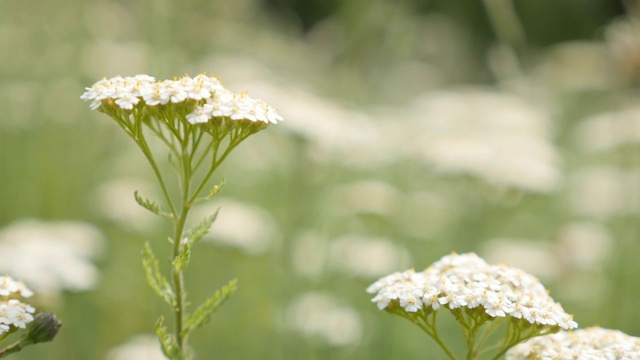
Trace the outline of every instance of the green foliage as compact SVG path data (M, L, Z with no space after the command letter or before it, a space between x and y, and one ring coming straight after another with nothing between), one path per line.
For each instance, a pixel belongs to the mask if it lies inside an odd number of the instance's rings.
M203 219L186 232L183 238L187 240L180 246L178 255L173 259L172 264L173 268L176 272L180 272L184 270L188 264L190 259L192 246L208 232L211 226L217 217L220 210L219 207L213 214Z
M202 326L209 322L212 314L235 292L237 283L236 279L230 281L227 285L216 291L214 295L208 299L202 304L191 314L187 318L185 328L183 334L188 335L193 330Z
M168 212L164 211L161 206L157 203L144 198L139 195L138 191L134 191L134 197L136 201L140 206L157 215L169 218L173 217Z
M165 277L161 273L159 269L158 262L150 246L149 242L146 242L143 252L143 265L146 273L147 281L152 288L159 297L163 298L166 302L172 306L175 304L175 295L170 285Z
M186 232L184 237L187 239L187 243L194 244L199 240L205 235L207 234L211 226L216 219L221 208L218 208L213 214L203 219Z
M160 342L163 353L170 359L186 359L181 352L174 335L169 333L164 325L164 317L161 316L157 321L155 325L155 332Z
M191 254L191 243L186 243L182 246L181 246L179 254L173 259L172 264L174 271L178 272L182 272L186 267L189 262Z

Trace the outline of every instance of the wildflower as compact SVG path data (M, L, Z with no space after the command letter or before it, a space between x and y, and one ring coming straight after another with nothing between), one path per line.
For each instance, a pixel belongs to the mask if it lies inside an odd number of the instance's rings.
M548 294L545 288L535 277L520 270L503 265L496 266L487 264L484 260L472 253L459 255L455 254L444 257L421 272L416 272L412 269L383 277L371 285L366 291L376 294L372 300L381 309L406 318L419 325L431 336L438 340L435 320L430 320L440 308L448 309L465 330L465 334L473 341L482 324L499 319L507 321L511 341L576 328L578 324ZM504 344L503 351L517 342ZM468 351L474 351L471 345Z
M640 338L630 336L619 331L594 327L573 331L564 331L554 334L535 338L511 348L506 355L506 360L516 360L539 359L545 360L558 359L582 359L586 360L607 359L640 359Z
M33 321L33 315L35 308L22 302L18 298L29 298L33 293L21 282L15 281L10 276L5 275L0 278L0 335L17 328L26 328L27 324Z
M52 295L64 289L75 291L81 291L91 289L98 280L98 270L90 260L100 252L103 239L101 233L93 227L85 223L68 221L48 222L30 219L15 222L0 231L0 271L6 271L27 281L37 292ZM19 285L2 285L4 280L0 277L0 296L7 291ZM15 257L10 254L22 253L23 257ZM23 296L30 294L30 290L24 290ZM23 256L31 260L25 262Z
M260 100L251 99L246 93L234 94L224 88L217 78L202 74L192 78L187 76L174 80L166 80L157 82L154 78L147 75L138 75L131 77L122 77L118 76L108 79L102 79L86 89L80 98L86 101L91 101L90 107L93 111L99 109L113 116L118 116L120 111L133 112L134 108L142 110L146 108L167 105L177 106L182 105L187 112L185 118L191 125L206 123L215 118L221 118L235 120L247 120L251 122L276 123L282 121L282 117L271 107Z
M206 301L190 316L185 307L188 302L185 290L182 285L183 272L191 257L191 246L208 232L216 218L217 211L210 212L189 230L185 226L193 205L217 195L220 186L209 187L209 182L218 168L234 148L249 136L265 128L270 124L280 122L283 118L265 102L251 98L245 93L235 94L225 89L217 78L203 74L193 78L186 76L172 80L157 81L148 75L138 75L131 77L116 77L101 80L85 90L80 99L91 102L90 107L104 113L112 118L138 146L151 166L162 191L164 202L160 203L135 194L135 200L142 207L159 216L171 219L176 234L171 240L172 244L171 277L174 281L172 285L167 285L166 278L158 271L157 260L149 243L145 247L143 262L150 286L173 307L176 327L170 336L160 318L156 330L164 354L171 358L193 358L186 339L191 331L205 323L216 309L235 290L235 279ZM252 240L263 239L268 226L247 228L253 221L245 216L240 221L239 231L231 231L233 235L240 235L229 241L253 254L263 253L271 243ZM172 183L179 187L181 196L174 198L171 194L177 193L168 187L167 174L156 161L155 149L147 142L147 135L153 136L166 147L177 181ZM209 188L208 195L201 196Z

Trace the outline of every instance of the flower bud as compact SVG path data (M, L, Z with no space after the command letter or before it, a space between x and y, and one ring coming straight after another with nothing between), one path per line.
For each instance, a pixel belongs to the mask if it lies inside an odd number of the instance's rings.
M61 325L60 321L55 315L51 313L44 312L36 315L30 327L27 335L27 339L34 343L45 342L51 341L56 335Z

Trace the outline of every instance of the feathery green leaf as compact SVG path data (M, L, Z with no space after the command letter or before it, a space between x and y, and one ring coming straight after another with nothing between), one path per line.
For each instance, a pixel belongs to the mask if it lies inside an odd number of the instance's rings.
M150 244L146 241L143 253L143 264L146 274L148 283L158 296L164 299L169 305L174 306L175 300L175 296L166 278L161 273L159 269L158 262L151 248Z
M232 280L226 285L217 291L215 293L212 297L208 299L195 310L192 314L188 315L185 323L185 327L182 334L188 335L191 331L204 325L210 321L211 315L236 291L237 279Z

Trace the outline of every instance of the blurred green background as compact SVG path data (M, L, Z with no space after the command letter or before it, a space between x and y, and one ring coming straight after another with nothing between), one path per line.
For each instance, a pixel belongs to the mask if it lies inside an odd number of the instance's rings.
M370 0L104 1L0 1L0 229L5 261L0 270L25 279L11 264L49 264L40 270L77 276L97 269L95 281L86 280L83 286L52 285L30 301L40 309L57 313L64 324L55 342L26 349L13 359L153 359L152 355L119 355L114 348L152 330L156 318L167 310L146 284L141 263L142 243L150 238L161 259L167 259L169 227L136 207L132 193L137 189L151 197L159 194L147 162L116 124L78 99L85 88L104 76L148 74L160 79L214 72L231 91L244 90L278 108L286 121L249 138L229 157L215 180L226 177L227 185L210 206L224 205L210 241L199 244L185 278L190 297L196 304L235 276L240 289L191 341L201 359L357 359L442 358L436 345L414 325L377 310L364 288L381 276L412 267L420 270L450 252L477 252L490 262L506 262L537 275L582 327L598 325L640 336L640 261L640 101L637 94L640 71L640 33L634 1L522 1ZM22 233L10 230L30 219L43 226L71 220L91 227L93 239L76 255L86 266L68 270L53 251L40 260L19 249ZM446 338L455 345L460 331L445 321Z

